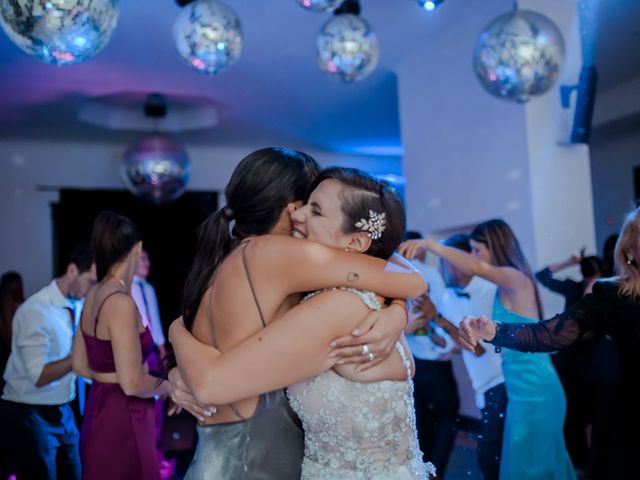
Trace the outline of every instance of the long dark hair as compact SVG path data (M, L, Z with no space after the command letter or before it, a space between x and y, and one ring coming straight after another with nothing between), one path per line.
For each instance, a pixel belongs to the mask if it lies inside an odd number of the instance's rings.
M112 266L126 258L133 248L141 239L139 231L135 224L129 218L110 211L105 211L98 214L93 226L91 245L92 252L96 267L97 280L100 281L107 275Z
M530 279L533 286L539 319L543 319L543 312L541 300L535 279L532 271L525 257L518 240L513 231L507 223L499 219L494 219L482 223L476 226L471 234L471 239L477 242L485 244L491 254L493 263L498 266L507 266L515 268L524 274Z
M376 257L386 259L397 249L403 239L406 226L406 218L404 208L399 195L392 185L376 178L358 169L348 168L332 167L321 172L314 182L312 190L325 180L332 179L337 181L346 187L343 192L341 207L344 218L342 229L345 234L363 231L354 224L362 219L369 220L369 212L386 213L385 228L380 238L372 239L371 245L366 254Z
M275 226L288 203L307 200L311 185L319 170L319 166L313 158L302 152L273 147L258 150L245 157L235 169L225 189L226 206L210 215L201 225L198 230L196 255L185 283L183 306L183 318L186 328L191 329L202 298L209 287L214 273L220 264L239 241L250 236L266 234ZM233 228L229 226L234 221Z

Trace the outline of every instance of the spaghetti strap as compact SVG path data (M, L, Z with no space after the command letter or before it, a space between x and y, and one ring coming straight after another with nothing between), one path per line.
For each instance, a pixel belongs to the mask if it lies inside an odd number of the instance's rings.
M242 256L243 265L248 282L259 314L263 327L266 327L265 319L255 292L254 286L251 278L247 263L246 256L246 248L249 242L245 242L242 248L241 254Z
M127 295L127 293L123 291L119 290L117 290L110 293L106 296L103 299L98 309L94 318L94 332L93 334L96 339L97 337L97 327L99 319L99 317L102 308L107 299L116 294L123 294Z

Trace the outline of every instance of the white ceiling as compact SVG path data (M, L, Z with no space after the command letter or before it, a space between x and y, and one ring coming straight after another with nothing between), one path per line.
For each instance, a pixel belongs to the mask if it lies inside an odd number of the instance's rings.
M106 139L125 135L82 124L76 120L76 111L83 98L124 92L158 92L170 95L206 97L222 108L222 120L216 128L191 134L191 141L241 143L248 138L267 143L269 138L290 139L330 149L358 152L365 147L378 148L380 152L400 151L401 145L394 66L409 52L422 49L427 55L431 39L464 15L487 15L486 22L491 21L492 11L511 8L512 0L446 0L435 13L427 13L420 9L415 0L362 0L362 15L377 33L381 47L380 63L373 75L361 82L347 85L328 79L315 63L315 35L330 15L306 12L291 0L225 0L240 16L244 35L244 50L238 63L218 77L210 77L197 73L182 64L173 46L171 26L180 8L172 0L121 0L119 24L109 45L95 58L83 64L60 68L39 63L23 53L0 33L0 136L29 137L49 136ZM596 60L600 70L600 89L606 89L640 74L640 0L601 0L604 6L598 19L600 44ZM487 13L487 2L493 4Z

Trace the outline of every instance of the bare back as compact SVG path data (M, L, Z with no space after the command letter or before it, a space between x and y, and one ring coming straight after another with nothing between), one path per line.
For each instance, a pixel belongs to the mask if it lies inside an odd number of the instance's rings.
M261 251L259 243L253 246L249 240L244 242L228 255L217 270L211 289L207 291L202 299L195 318L192 332L195 338L204 343L213 346L223 352L231 349L264 328L256 302L258 302L265 323L268 324L278 318L300 302L301 294L289 294L284 286L279 284L278 279L266 274L265 269L261 267ZM206 424L227 423L239 420L239 415L243 418L250 418L255 411L259 397L255 396L235 403L231 406L218 406L218 412L214 417L204 419ZM243 262L243 248L246 261L246 271ZM211 309L211 323L209 315L209 304ZM250 277L251 284L247 275L247 270Z

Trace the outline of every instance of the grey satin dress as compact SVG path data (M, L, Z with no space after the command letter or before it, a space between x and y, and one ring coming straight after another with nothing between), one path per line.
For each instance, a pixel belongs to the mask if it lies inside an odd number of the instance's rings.
M284 388L261 395L254 416L245 420L236 412L241 421L197 427L198 439L197 450L184 480L299 480L304 453L304 435L300 420L289 405ZM242 258L244 267L263 326L266 326L253 286L246 262L245 250L247 243L242 246ZM209 320L212 329L211 294L209 290Z

